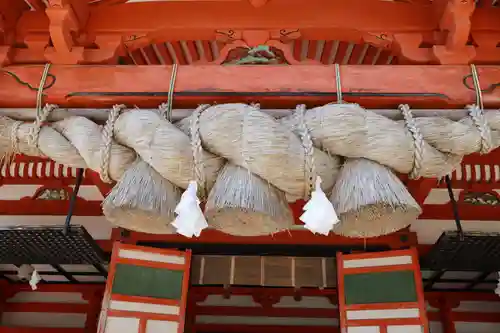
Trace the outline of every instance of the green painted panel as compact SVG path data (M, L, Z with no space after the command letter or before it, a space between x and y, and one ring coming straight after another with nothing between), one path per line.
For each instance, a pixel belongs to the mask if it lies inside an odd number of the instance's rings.
M112 293L116 294L132 296L139 296L166 299L180 300L182 295L182 284L184 272L182 271L132 265L119 263L116 266L114 279L112 289Z
M344 288L346 305L362 304L385 303L414 302L418 301L415 280L413 271L392 271L390 272L377 272L357 274L349 274L344 276Z

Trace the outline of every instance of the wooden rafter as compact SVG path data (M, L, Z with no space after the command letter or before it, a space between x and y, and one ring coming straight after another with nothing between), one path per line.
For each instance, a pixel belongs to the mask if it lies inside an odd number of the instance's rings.
M500 24L497 18L500 8L483 5L476 9L472 0L437 0L432 2L398 2L355 0L347 2L317 1L305 4L300 0L274 0L266 4L246 1L177 1L116 3L112 1L89 7L86 0L63 1L64 6L35 11L24 11L16 26L16 45L27 45L27 48L14 47L9 58L10 63L43 63L49 60L55 63L116 63L118 56L130 55L128 61L135 64L149 64L148 59L158 58L159 64L183 63L182 59L167 59L186 53L185 63L189 64L198 60L211 61L210 56L196 60L196 49L202 50L204 46L190 45L190 42L220 42L219 49L236 41L244 45L255 46L245 36L252 34L269 34L267 41L286 43L286 49L293 53L291 41L299 39L312 42L329 41L338 41L361 45L368 43L402 58L401 63L493 63L498 60L496 44L500 39ZM292 39L276 32L297 31ZM228 39L221 42L220 33L229 31ZM469 32L474 39L476 45L468 45ZM88 17L88 23L73 18ZM326 59L317 59L327 64ZM295 58L304 58L297 54Z

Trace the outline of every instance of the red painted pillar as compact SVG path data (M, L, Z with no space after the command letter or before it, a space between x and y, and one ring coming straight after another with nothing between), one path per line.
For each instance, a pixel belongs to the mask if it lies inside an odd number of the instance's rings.
M8 285L7 281L0 281L0 326L2 322L2 316L4 309L5 304L7 297L7 289Z
M460 305L460 301L445 298L444 296L440 296L438 300L430 301L430 305L435 308L439 309L440 320L442 325L442 333L456 333L456 329L453 320L452 313L453 309Z
M98 322L101 306L103 295L104 290L95 290L97 291L87 293L83 295L83 298L88 301L88 307L87 316L86 320L85 325L86 332L93 333L97 333Z

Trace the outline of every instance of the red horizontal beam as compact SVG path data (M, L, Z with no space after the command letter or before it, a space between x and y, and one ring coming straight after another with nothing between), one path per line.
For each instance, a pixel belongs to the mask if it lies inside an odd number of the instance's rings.
M278 333L282 332L291 333L303 333L310 330L316 333L337 333L341 331L338 327L326 326L294 326L288 325L284 326L274 325L247 325L209 324L195 324L194 328L196 332L205 333L253 333L257 332L262 333Z
M353 32L383 33L387 34L409 32L432 32L438 29L445 2L419 3L378 2L362 0L353 0L346 2L319 0L305 4L302 0L274 0L259 8L252 7L248 1L189 1L132 3L109 6L95 6L91 8L86 28L87 34L92 35L110 33L118 33L139 38L149 34L163 37L158 41L186 39L200 39L215 36L217 29L243 30L248 29L283 29L288 28L299 29L310 36L309 30L320 32L330 30L338 36L352 36ZM18 39L30 33L40 33L48 31L49 20L43 11L24 12L17 26ZM486 6L476 9L471 19L472 31L481 31L492 32L500 30L500 25L497 20L498 8ZM166 28L162 17L169 17L169 24ZM109 17L119 17L121 20L109 20Z
M25 302L23 303L5 303L3 310L5 312L35 312L48 313L46 312L55 313L87 313L89 310L89 304L55 303L31 303Z
M261 102L264 107L290 107L298 103L319 104L332 102L336 99L335 84L335 70L333 66L305 66L179 66L175 84L174 105L178 107L193 107L201 103L248 102ZM359 103L367 107L393 107L401 103L408 103L414 107L462 107L475 102L475 93L464 85L463 78L471 73L469 66L376 66L348 65L341 67L341 80L345 100ZM147 107L155 107L166 100L172 66L89 66L53 65L49 72L55 77L54 85L45 90L45 102L67 107L109 107L117 103ZM35 105L36 92L19 83L9 75L3 73L0 77L0 107L31 107ZM16 66L4 68L31 85L38 86L44 66ZM487 87L500 81L500 66L487 66L478 68L482 87ZM483 94L486 107L500 107L500 88ZM53 82L54 78L49 77L47 83Z
M196 306L194 312L198 315L221 316L221 314L224 316L254 316L277 317L297 317L320 318L337 318L339 317L337 309L299 308L280 308L274 307L270 308L252 307L247 307L243 308L235 306Z
M104 291L104 285L90 284L46 284L42 283L37 286L37 292L79 292L84 294L91 293L98 293ZM9 291L14 293L21 292L32 292L32 287L28 284L7 284L6 287Z
M439 13L430 5L411 5L396 3L382 3L363 0L352 0L347 3L323 0L306 3L301 0L274 0L259 8L252 7L248 1L199 1L195 3L188 1L142 3L125 4L112 6L97 6L90 9L90 14L86 29L88 33L129 33L142 34L154 32L165 26L164 17L169 17L168 31L170 39L175 32L180 35L184 31L205 31L214 34L216 29L253 29L257 26L261 29L282 29L286 28L303 29L311 28L348 30L400 32L411 31L431 31L439 26ZM29 32L39 32L47 31L48 19L43 12L25 12L16 29L23 35ZM493 16L486 11L482 11L477 15L479 20ZM121 20L109 20L109 17L119 17ZM489 22L496 22L490 18ZM358 8L364 9L361 13Z
M332 234L327 235L329 236L316 235L307 230L295 230L285 231L265 236L248 236L242 237L229 235L217 230L211 229L206 229L201 233L200 237L192 238L187 238L179 234L163 235L132 232L124 241L128 243L147 242L195 243L226 244L279 244L283 245L287 244L292 245L337 245L356 246L387 245L393 248L398 248L417 245L416 235L406 230L400 231L389 235L364 239L360 238L350 238ZM112 234L111 239L116 241L121 239L120 230L114 227Z
M4 200L0 201L0 215L47 215L64 216L68 214L70 200L49 200L33 199L12 200ZM102 216L101 201L88 201L80 199L77 199L73 211L73 215L78 216ZM62 219L60 223L64 223Z
M457 204L459 215L461 220L495 221L500 221L500 206L477 205L462 203ZM453 208L451 203L441 205L425 205L422 213L419 218L420 219L452 220L454 220Z
M86 328L61 328L39 327L8 327L0 326L0 333L90 333Z

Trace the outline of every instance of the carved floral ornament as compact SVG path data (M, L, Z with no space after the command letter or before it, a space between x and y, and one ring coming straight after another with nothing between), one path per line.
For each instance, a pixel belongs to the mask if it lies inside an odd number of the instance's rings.
M68 192L64 189L60 188L62 189L46 189L42 191L36 196L37 201L38 200L69 200L69 196Z
M469 204L481 206L500 206L500 200L498 192L468 192L463 194L463 202Z
M292 50L292 41L298 39L301 35L299 29L263 30L246 30L242 31L227 29L229 30L216 30L216 40L225 43L217 59L211 63L215 64L293 64L318 63L313 61L300 62L293 57Z

